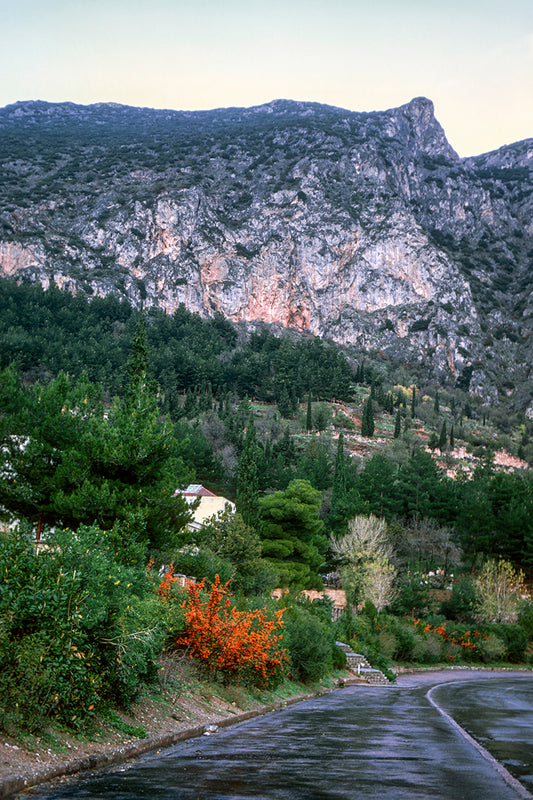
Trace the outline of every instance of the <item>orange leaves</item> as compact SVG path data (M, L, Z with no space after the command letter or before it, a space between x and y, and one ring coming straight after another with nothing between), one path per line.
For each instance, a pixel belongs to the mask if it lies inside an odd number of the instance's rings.
M212 678L222 678L224 683L248 684L261 688L272 686L279 682L284 674L287 658L280 646L283 611L279 611L269 618L266 609L255 609L248 611L238 611L231 603L228 583L222 585L217 575L206 600L204 593L205 579L197 584L187 583L188 599L181 604L185 611L186 627L184 634L178 638L176 644L187 649L191 657L199 661Z

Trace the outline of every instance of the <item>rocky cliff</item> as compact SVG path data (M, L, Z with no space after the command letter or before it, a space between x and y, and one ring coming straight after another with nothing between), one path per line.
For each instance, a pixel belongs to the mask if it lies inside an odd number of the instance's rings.
M533 139L474 158L462 159L451 148L427 98L416 98L403 107L381 112L357 113L316 104L279 101L255 108L196 112L157 111L104 104L84 107L71 104L19 103L0 110L1 193L0 198L0 275L49 283L50 279L74 292L124 294L136 304L158 305L170 313L181 303L205 316L220 310L229 320L250 325L263 322L423 364L442 383L454 382L493 401L511 395L515 405L526 409L532 398Z

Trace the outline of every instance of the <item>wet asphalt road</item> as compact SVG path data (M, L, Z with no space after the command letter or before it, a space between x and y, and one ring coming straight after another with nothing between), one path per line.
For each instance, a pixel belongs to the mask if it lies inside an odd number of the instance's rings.
M32 798L51 800L74 798L117 800L250 800L363 800L369 798L384 800L509 800L532 797L520 784L502 774L433 704L427 695L453 717L462 715L464 727L478 725L477 735L485 744L499 742L499 728L505 745L504 757L521 765L521 780L533 790L533 676L517 677L468 672L402 676L394 687L350 687L223 730L211 736L193 739L130 764L30 793ZM496 703L503 712L499 719L481 714ZM520 742L514 752L513 742Z

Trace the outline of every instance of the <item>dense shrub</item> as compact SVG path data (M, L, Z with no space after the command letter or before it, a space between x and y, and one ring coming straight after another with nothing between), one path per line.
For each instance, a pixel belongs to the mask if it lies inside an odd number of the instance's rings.
M474 618L476 598L475 587L471 579L467 576L462 576L453 582L451 596L442 602L439 611L448 619L460 622L472 622Z
M205 580L195 584L188 583L187 599L183 603L186 624L182 634L176 641L177 646L185 648L187 653L200 664L209 678L222 681L226 685L231 683L249 685L261 688L272 688L282 681L285 671L286 657L281 645L283 609L270 616L265 609L255 609L240 612L231 602L227 583L223 585L217 575L208 592L204 591Z
M38 555L24 531L0 536L0 561L3 573L0 591L0 726L17 719L28 727L40 727L43 719L53 716L68 725L78 727L108 702L127 705L134 699L144 681L152 679L158 672L154 661L161 649L164 637L159 601L155 596L141 557L143 550L136 547L133 529L124 525L107 532L95 526L81 526L77 532L59 531L49 548Z
M332 627L319 619L310 611L294 604L286 613L283 641L289 656L289 668L291 677L304 683L319 679L327 673L333 666L333 654L335 647Z
M175 572L194 577L199 580L205 579L211 583L214 583L217 575L222 583L226 583L233 577L235 570L234 566L229 560L222 557L213 552L210 548L193 545L187 545L176 554L173 563Z
M506 650L505 644L501 638L494 633L488 633L482 637L478 644L478 649L479 659L484 663L498 662L504 659Z
M529 639L533 639L533 602L530 600L526 600L522 605L520 610L518 622L526 632Z
M526 632L520 624L506 623L484 625L482 629L484 635L493 635L498 637L504 644L504 659L512 663L518 663L525 661L525 653L528 643L528 637Z

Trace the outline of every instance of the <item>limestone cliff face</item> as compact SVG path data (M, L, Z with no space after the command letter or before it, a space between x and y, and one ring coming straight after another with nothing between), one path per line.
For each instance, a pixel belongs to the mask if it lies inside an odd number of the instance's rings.
M47 284L51 278L72 292L121 293L137 304L158 305L171 314L181 303L205 316L219 311L235 322L288 328L422 363L441 381L455 381L490 398L514 390L520 404L527 404L530 388L532 298L530 268L533 251L533 139L475 158L461 160L448 143L429 100L417 98L401 108L364 114L307 103L277 101L261 107L190 113L136 109L108 104L81 107L70 104L20 103L0 110L0 137L5 178L0 203L0 274Z

